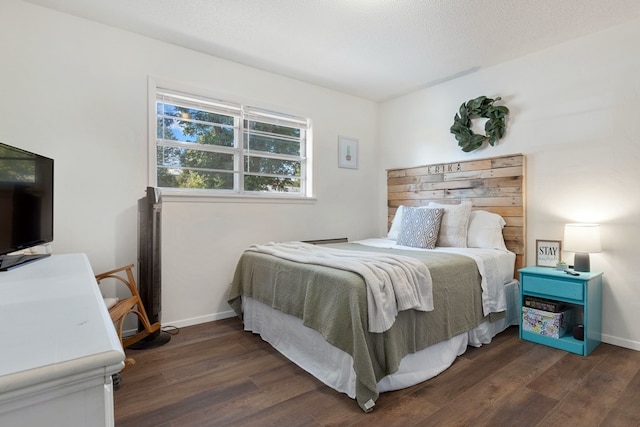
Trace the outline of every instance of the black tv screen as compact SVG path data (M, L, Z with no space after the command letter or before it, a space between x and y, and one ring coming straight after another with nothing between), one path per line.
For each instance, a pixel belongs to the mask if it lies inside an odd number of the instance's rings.
M53 241L53 159L0 143L0 255L6 254Z

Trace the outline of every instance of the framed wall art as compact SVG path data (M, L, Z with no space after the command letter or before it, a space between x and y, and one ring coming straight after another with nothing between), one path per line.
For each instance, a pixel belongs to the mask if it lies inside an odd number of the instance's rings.
M556 267L557 263L561 262L561 241L555 240L536 240L536 265L543 267Z
M343 168L358 169L358 140L354 138L339 136L338 159L338 167Z

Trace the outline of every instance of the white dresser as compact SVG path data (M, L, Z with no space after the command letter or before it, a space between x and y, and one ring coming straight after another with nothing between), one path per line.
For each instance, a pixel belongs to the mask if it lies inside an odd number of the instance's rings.
M89 261L84 253L52 256L0 274L0 426L114 426L114 418L112 374L119 372L124 365L124 354L94 277Z

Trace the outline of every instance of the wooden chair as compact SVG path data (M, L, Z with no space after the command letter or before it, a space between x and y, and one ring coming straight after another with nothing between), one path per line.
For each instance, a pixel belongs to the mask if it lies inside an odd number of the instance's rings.
M130 292L131 296L123 299L116 299L114 304L107 304L109 313L115 327L118 336L124 349L159 330L161 326L160 323L151 324L139 295L136 282L132 270L133 264L132 264L99 274L95 276L99 284L106 279L114 279L126 285ZM127 337L123 339L122 334L124 319L131 313L136 315L145 328L132 336ZM129 366L135 363L135 359L130 358L125 359L125 367Z

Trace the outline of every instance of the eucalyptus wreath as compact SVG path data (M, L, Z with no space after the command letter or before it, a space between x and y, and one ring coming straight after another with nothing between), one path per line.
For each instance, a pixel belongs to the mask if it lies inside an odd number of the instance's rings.
M459 111L454 118L454 122L449 131L455 135L458 144L464 152L469 152L480 148L486 140L493 147L497 141L504 136L506 125L506 118L509 112L508 108L504 106L494 106L494 102L501 100L501 98L492 99L485 96L480 96L461 105ZM476 134L471 129L472 119L478 117L487 118L485 125L485 135Z

